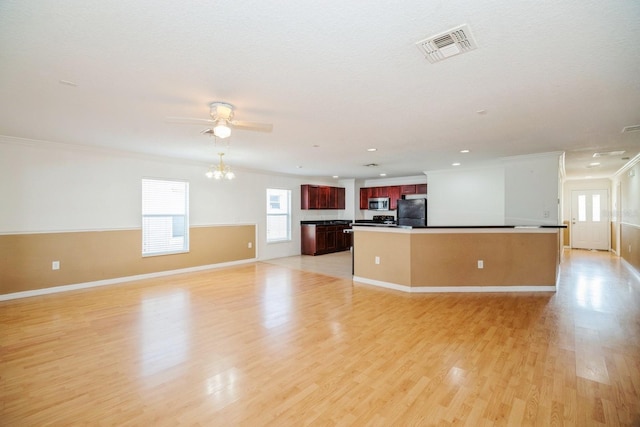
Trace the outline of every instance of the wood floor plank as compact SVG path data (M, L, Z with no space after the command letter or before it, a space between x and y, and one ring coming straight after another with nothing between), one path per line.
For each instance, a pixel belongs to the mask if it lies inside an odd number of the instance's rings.
M209 426L314 425L398 425L541 426L640 425L640 282L616 257L602 252L567 251L561 269L557 293L471 294L408 294L351 282L349 253L332 254L324 271L321 257L315 257L307 270L304 257L170 276L100 288L0 302L0 425L205 425Z

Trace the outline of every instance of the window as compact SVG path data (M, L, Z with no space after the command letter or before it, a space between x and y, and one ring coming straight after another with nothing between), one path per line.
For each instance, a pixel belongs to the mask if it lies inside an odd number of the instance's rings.
M267 215L266 238L267 242L287 241L291 240L290 211L290 190L274 189L267 189Z
M582 222L586 221L586 196L584 195L579 195L578 198L578 222Z
M189 251L188 200L189 186L188 182L150 179L142 179L142 256L185 252Z

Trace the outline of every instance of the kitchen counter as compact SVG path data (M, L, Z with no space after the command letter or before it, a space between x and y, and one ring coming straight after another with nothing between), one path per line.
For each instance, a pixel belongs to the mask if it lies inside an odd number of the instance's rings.
M369 223L361 223L353 222L351 226L362 226L369 227L367 226L382 227L404 229L534 229L541 228L560 229L567 228L567 225L483 225L479 226L475 225L465 226L409 226L393 224Z
M350 225L354 222L351 220L309 220L305 221L300 221L301 226L302 225Z
M409 292L476 292L555 291L561 252L560 239L561 230L567 226L485 226L415 227L386 225L352 224L353 233L354 281Z

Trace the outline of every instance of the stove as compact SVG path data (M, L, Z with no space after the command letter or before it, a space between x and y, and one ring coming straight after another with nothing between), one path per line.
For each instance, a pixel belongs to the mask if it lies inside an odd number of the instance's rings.
M395 217L392 215L374 215L373 218L373 223L391 224L395 224Z
M384 224L391 225L396 224L395 217L392 215L375 215L369 220L357 220L353 221L357 224L357 223L366 224Z

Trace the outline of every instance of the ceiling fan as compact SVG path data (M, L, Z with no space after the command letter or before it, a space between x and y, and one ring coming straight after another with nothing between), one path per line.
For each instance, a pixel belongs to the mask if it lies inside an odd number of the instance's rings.
M208 125L213 126L204 130L200 133L213 135L219 138L227 138L231 133L231 128L246 130L266 132L270 132L274 128L272 124L250 122L234 120L235 106L224 102L212 102L210 105L210 113L211 119L184 118L180 117L167 117L167 121L175 123Z

